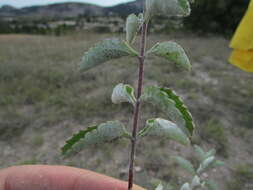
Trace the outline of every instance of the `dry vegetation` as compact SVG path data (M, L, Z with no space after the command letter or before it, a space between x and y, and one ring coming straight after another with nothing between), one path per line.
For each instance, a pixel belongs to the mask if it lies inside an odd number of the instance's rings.
M79 73L77 64L84 51L98 40L111 37L111 34L94 34L86 33L60 37L17 35L0 35L0 167L23 164L62 164L85 168L123 179L127 179L128 153L129 148L126 141L120 141L113 145L105 145L101 148L95 147L85 151L73 158L63 160L59 153L64 140L71 134L84 127L107 120L119 119L127 124L131 124L131 107L124 104L119 106L111 104L110 97L113 87L120 82L133 84L137 74L137 63L131 59L123 59L110 62L84 73ZM197 129L194 141L207 149L213 147L217 149L219 157L227 163L226 167L213 171L211 175L218 180L222 190L249 190L253 188L252 180L253 128L253 88L252 84L253 75L245 73L228 64L226 59L229 55L228 41L219 37L207 37L203 38L188 34L177 34L172 36L162 35L150 36L152 44L158 39L162 41L172 39L176 40L185 47L192 61L193 70L190 74L180 72L172 73L179 70L160 59L150 58L146 64L146 77L145 84L155 84L174 88L184 99L192 112L197 124ZM193 154L190 148L184 148L171 142L148 139L138 147L136 174L138 183L149 188L157 183L157 178L172 183L176 186L188 177L170 161L170 156L178 152L193 160ZM142 120L158 114L160 110L152 109L144 105L143 109L144 113Z

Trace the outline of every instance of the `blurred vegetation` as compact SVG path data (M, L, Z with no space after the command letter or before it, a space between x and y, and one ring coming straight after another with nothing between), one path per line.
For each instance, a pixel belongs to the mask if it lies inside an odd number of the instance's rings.
M246 11L250 0L195 0L195 3L192 4L192 12L190 17L185 18L185 24L189 29L197 31L204 33L218 33L226 35L230 35L234 32L236 28Z

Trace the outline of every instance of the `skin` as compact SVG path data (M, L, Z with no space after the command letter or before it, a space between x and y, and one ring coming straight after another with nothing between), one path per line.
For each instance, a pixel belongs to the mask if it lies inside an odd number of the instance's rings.
M11 167L6 169L0 170L0 190L127 190L127 183L107 176L90 171L76 168L61 166L34 165L35 166L19 166ZM134 186L133 190L146 190L138 186Z

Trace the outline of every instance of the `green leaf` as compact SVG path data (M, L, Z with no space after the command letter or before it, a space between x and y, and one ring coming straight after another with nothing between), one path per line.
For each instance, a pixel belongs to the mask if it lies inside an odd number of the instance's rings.
M183 101L176 93L176 92L168 88L162 88L160 89L164 92L166 92L170 99L173 99L175 103L176 108L180 111L185 121L185 127L187 128L191 135L193 135L193 132L195 128L195 124L194 124L192 116L186 105L185 105Z
M184 50L181 46L176 43L171 41L167 41L167 42L158 43L150 49L147 53L147 55L149 54L153 54L157 56L162 57L171 62L174 62L177 66L189 71L191 70L191 65L189 59L186 54Z
M124 84L120 83L121 84L116 85L114 89L113 90L112 96L111 98L113 103L117 104L120 103L124 102L128 102L134 105L135 105L136 99L134 93L134 88L129 85Z
M69 156L75 154L79 152L84 148L90 146L90 145L99 144L112 141L122 137L129 137L130 135L126 130L123 124L122 124L118 121L108 121L110 122L103 123L97 126L90 127L85 130L81 131L77 134L76 134L68 140L62 149L62 154L66 156Z
M125 42L117 39L107 39L97 44L92 48L88 50L83 57L81 61L80 67L81 71L84 71L94 67L103 63L110 60L123 57L124 56L138 56L138 53L133 49Z
M205 159L212 156L215 156L216 152L216 150L214 149L212 149L205 154Z
M134 43L136 36L140 28L141 24L139 17L138 18L135 14L131 14L127 17L126 26L126 40L129 44Z
M66 141L66 144L62 147L61 151L62 149L62 154L64 154L74 146L72 145L74 145L83 138L84 138L86 134L92 131L97 129L97 126L92 126L94 127L89 127L85 130L82 130L78 132L79 133L73 135L70 139Z
M206 186L208 190L219 190L218 186L214 181L208 180L206 181L205 182L205 186Z
M194 176L194 177L192 181L190 187L191 185L191 189L195 189L197 187L201 186L201 181L199 177L198 176Z
M187 145L190 143L189 139L179 127L175 124L167 120L159 118L155 119L152 119L148 120L145 127L139 132L138 136L141 137L149 135L150 136L155 136L168 138L177 142L183 145Z
M163 185L161 184L159 184L156 188L155 190L163 190Z
M174 97L172 97L170 93L168 95L168 90L163 90L165 89L155 86L146 86L144 90L143 94L141 98L144 101L149 102L154 105L158 107L160 109L165 112L169 119L176 123L187 135L191 135L192 133L190 120L184 110L186 107L178 102L174 102L177 101ZM175 99L176 100L171 99L171 97Z
M145 14L146 19L150 19L151 17L156 15L167 16L187 16L190 14L191 10L188 0L146 0L146 16Z
M185 185L184 183L180 189L181 190L191 190L189 183L185 183Z
M173 159L177 162L179 166L189 172L190 174L195 175L196 173L194 168L190 161L187 160L179 156L174 156Z
M215 161L215 157L213 156L206 158L200 165L197 171L198 175L199 174L203 172L211 167L213 162Z

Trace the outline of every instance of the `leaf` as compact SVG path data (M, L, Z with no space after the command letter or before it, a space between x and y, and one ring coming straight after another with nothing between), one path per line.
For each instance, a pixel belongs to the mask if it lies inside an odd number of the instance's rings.
M149 54L153 54L157 56L162 57L171 62L174 62L177 66L189 71L191 70L191 65L189 59L186 54L184 50L181 46L176 43L171 41L167 41L167 42L158 43L150 49L147 53L147 55Z
M173 159L177 162L180 167L188 171L190 174L195 175L196 173L194 168L190 161L187 160L179 156L174 156Z
M206 186L208 190L219 190L218 186L214 181L208 180L206 181L205 182L205 186Z
M212 156L215 156L216 152L216 150L214 149L212 149L205 154L205 159Z
M148 86L146 87L145 88L143 94L141 98L144 101L149 102L152 104L156 106L160 109L165 112L169 119L176 123L187 135L190 135L191 134L189 130L187 129L186 124L185 118L186 118L180 111L177 107L177 106L180 108L174 100L170 98L169 94L161 88L156 86Z
M66 156L69 156L75 154L79 152L84 148L90 146L90 145L99 144L112 141L122 137L128 137L129 135L125 128L123 124L122 124L118 121L108 121L110 122L103 123L97 126L90 127L85 130L81 131L77 134L76 134L68 140L62 149L62 154Z
M180 189L181 190L191 190L189 183L185 183L185 185L184 183Z
M140 28L141 24L139 17L138 18L135 14L131 14L127 17L126 26L126 40L129 44L134 43L136 36Z
M205 158L206 154L203 149L199 146L198 145L194 145L194 149L200 161L203 161Z
M163 185L161 184L159 184L156 188L155 190L163 190Z
M191 189L195 189L197 187L201 186L201 182L199 177L198 176L194 176L193 180L192 181L190 187L191 185Z
M152 119L148 120L145 127L139 132L138 136L142 137L145 136L149 135L150 136L155 136L168 138L177 142L183 145L187 145L190 143L189 139L179 127L175 124L167 120L161 119L162 118L158 118L156 119Z
M62 154L65 154L68 150L72 148L74 144L75 144L80 140L85 137L85 135L93 130L96 130L97 128L97 126L92 126L94 127L89 127L85 130L82 130L78 132L79 133L73 135L70 139L66 141L66 144L62 147L61 151L62 149Z
M189 15L191 11L189 2L187 1L189 0L146 0L146 16L145 14L146 19L150 19L151 17L156 15L167 16L187 16Z
M206 158L200 165L197 171L198 175L199 174L203 172L209 168L211 166L212 166L213 161L214 163L215 157L213 156Z
M173 99L176 104L175 103L176 108L180 111L185 121L185 127L187 128L191 135L193 135L193 132L195 128L195 124L194 124L192 116L186 105L185 105L183 101L176 93L176 92L168 88L161 88L162 91L166 92L170 99Z
M124 84L120 83L121 84L116 85L114 89L113 90L112 96L111 98L113 103L117 104L120 103L124 102L128 102L134 105L135 105L136 99L134 93L134 88L129 85Z
M101 64L112 59L120 58L124 56L138 56L138 53L133 49L129 46L128 46L126 42L118 40L119 39L107 39L97 44L92 48L88 50L83 57L81 61L80 67L81 71L85 71L96 66Z

